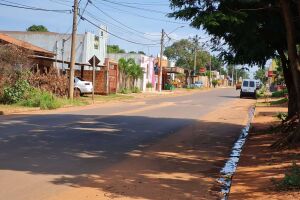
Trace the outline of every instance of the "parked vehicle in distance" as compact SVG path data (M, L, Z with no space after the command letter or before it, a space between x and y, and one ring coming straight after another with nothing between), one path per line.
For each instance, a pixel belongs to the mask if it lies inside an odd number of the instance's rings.
M236 90L240 90L241 88L241 84L243 83L238 82L236 85Z
M191 84L191 87L202 88L204 86L203 82L199 81L194 82L196 83Z
M256 80L250 79L244 79L242 83L240 94L240 98L247 97L247 96L252 97L256 99L256 92L257 88L256 84Z
M83 96L81 95L92 93L93 87L93 86L92 82L83 80L83 79L79 77L75 77L74 80L74 86L75 96L79 96L77 95Z
M256 87L257 89L261 89L262 85L260 80L256 80Z

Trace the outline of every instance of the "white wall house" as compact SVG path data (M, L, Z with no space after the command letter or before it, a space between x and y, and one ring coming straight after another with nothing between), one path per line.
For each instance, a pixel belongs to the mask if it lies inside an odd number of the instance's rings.
M154 64L155 58L141 54L131 53L110 53L109 55L108 53L108 58L112 59L116 61L120 61L118 60L122 58L128 59L131 58L135 60L136 64L140 65L144 72L143 78L139 80L138 81L137 85L139 86L142 91L146 91L146 84L148 83L152 83L153 86L155 86L155 81Z
M52 52L56 55L56 59L65 62L70 61L71 53L71 35L51 32L30 32L8 31L0 31L0 32L8 35L17 39L28 42ZM101 62L100 64L104 65L105 58L107 57L107 42L108 38L107 33L99 29L97 34L89 32L82 34L77 34L76 43L76 63L80 63L87 64L90 58L95 55L99 58ZM63 69L67 68L67 65L63 65L62 63L58 63L57 66ZM87 66L86 70L90 68Z

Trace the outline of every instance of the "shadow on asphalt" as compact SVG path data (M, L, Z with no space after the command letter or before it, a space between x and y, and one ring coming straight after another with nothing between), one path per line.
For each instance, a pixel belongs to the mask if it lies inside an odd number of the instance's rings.
M242 126L233 124L170 118L153 118L138 116L110 116L54 115L46 116L41 115L30 117L21 117L0 122L0 170L7 170L28 172L34 174L58 175L62 177L53 180L53 184L64 185L70 185L76 187L90 187L103 190L117 195L121 193L112 189L110 185L120 184L127 188L131 188L132 192L126 194L132 197L159 200L164 198L152 193L146 193L134 190L135 184L143 184L145 188L155 182L157 190L169 190L178 195L178 199L186 199L187 195L196 196L200 192L195 188L182 188L182 184L195 180L191 177L190 179L163 178L154 176L158 174L184 173L188 174L198 168L197 175L209 178L217 178L221 169L231 150L232 145L239 134ZM127 174L121 169L116 171L112 174L107 175L101 172L126 158L134 156L129 152L139 152L180 129L197 122L203 127L197 133L197 140L192 141L187 149L183 142L176 147L176 152L152 152L152 157L144 156L140 162L146 162L150 159L156 159L160 166L131 174ZM215 130L226 129L226 134L220 134ZM62 124L63 119L69 118L69 124ZM178 152L187 156L176 156ZM204 182L196 184L209 184Z

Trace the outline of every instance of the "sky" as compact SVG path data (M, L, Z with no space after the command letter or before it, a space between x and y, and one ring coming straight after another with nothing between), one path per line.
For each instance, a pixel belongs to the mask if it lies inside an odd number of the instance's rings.
M162 28L169 34L171 40L165 39L165 45L167 46L180 39L192 37L198 35L203 39L199 40L202 44L209 41L210 37L202 30L196 29L189 26L189 22L186 22L169 18L166 15L172 11L167 0L91 0L92 4L88 4L83 15L83 16L99 26L104 25L108 27L108 31L117 36L109 35L109 44L116 44L127 51L143 51L149 55L157 55L160 50L159 46ZM50 32L70 33L72 24L72 13L61 13L36 11L7 7L0 5L0 30L24 31L33 24L46 26ZM0 0L0 3L9 4L13 3L49 9L69 10L72 9L73 0ZM87 31L92 32L97 32L98 28L88 23L87 21L81 20L78 29L78 33L83 33ZM82 13L88 0L80 0L80 12ZM211 54L217 54L215 51ZM120 37L124 39L116 38ZM129 42L124 40L129 40Z

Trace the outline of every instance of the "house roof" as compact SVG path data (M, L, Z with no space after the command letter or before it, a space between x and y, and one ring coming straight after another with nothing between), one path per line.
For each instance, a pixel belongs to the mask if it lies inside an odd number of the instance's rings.
M33 51L38 54L46 55L51 57L55 56L55 54L51 52L39 47L27 42L20 40L17 39L2 33L0 33L0 41L3 41L5 43L12 44L25 49Z

